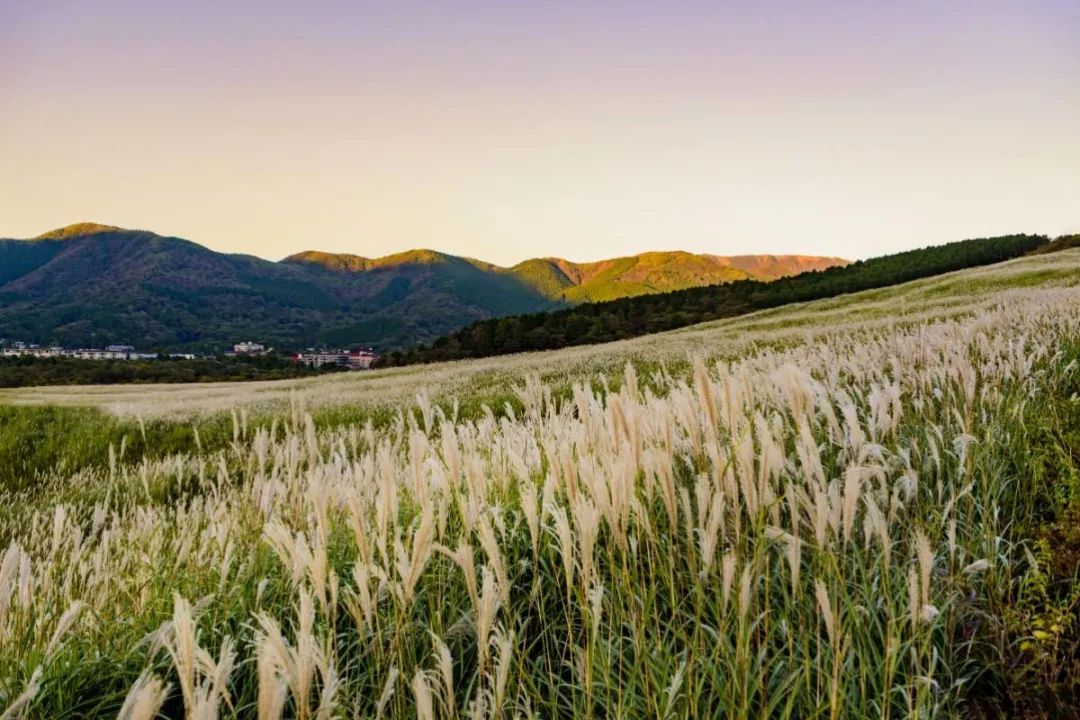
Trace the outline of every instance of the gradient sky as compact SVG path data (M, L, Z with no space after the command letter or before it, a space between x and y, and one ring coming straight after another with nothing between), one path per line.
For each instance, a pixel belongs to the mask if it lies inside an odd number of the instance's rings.
M654 249L679 249L720 254L775 252L863 257L915 246L989 234L1080 231L1080 0L855 2L785 1L488 0L294 1L0 0L0 236L25 237L77 221L97 221L186 237L221 251L246 252L273 259L307 248L375 256L423 246L506 264L540 254L587 260Z

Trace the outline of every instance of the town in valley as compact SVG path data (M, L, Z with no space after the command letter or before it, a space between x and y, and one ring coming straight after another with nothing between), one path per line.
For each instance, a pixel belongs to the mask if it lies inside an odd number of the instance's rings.
M0 358L32 357L37 358L63 358L92 361L118 360L127 361L167 359L180 360L211 359L218 356L213 354L143 352L130 345L120 344L107 345L103 348L69 348L57 345L45 345L0 339ZM340 349L325 349L307 348L284 356L296 363L315 368L325 368L334 367L349 370L369 370L380 356L370 348ZM276 351L262 343L250 341L242 341L234 344L231 349L220 354L226 357L255 357L271 355Z

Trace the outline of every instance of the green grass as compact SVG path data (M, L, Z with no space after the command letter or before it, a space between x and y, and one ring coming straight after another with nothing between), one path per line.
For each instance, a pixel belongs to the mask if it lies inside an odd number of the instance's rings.
M260 627L277 622L290 646L300 645L298 608L313 597L312 641L333 663L335 717L374 717L392 667L401 673L382 709L386 718L418 717L414 677L441 688L436 648L446 642L458 718L479 698L504 698L501 716L608 718L1072 717L1077 711L1080 527L1080 326L1075 289L1041 292L1070 278L1030 266L1030 273L943 277L955 294L937 296L925 282L836 308L828 326L802 320L807 306L583 354L580 366L544 355L517 374L491 366L450 366L470 373L468 387L431 398L284 406L141 421L82 407L0 407L0 466L13 468L0 485L0 553L25 553L34 577L27 602L13 589L12 613L0 621L0 709L43 671L28 717L115 717L128 691L145 670L173 684L161 715L184 717L180 666L154 640L185 613L175 594L198 606L192 640L209 654L195 678L205 677L228 636L236 641L239 662L228 675L223 717L254 717L259 690ZM87 606L52 654L46 651L61 615L76 599ZM918 313L861 325L903 296ZM474 591L497 602L487 644ZM312 703L331 673L313 650ZM418 388L447 368L426 368L397 378ZM717 366L687 354L693 338L711 348ZM427 523L432 530L413 585L407 584ZM445 692L435 691L434 717L452 717ZM737 351L723 346L737 332L754 333ZM301 701L291 690L285 716L301 715ZM534 536L528 506L542 509ZM467 547L473 568L451 556Z
M830 703L820 656L793 654L793 640L766 627L780 618L758 617L742 625L728 602L695 580L693 567L676 568L669 553L693 553L659 524L656 529L674 545L667 553L647 552L630 568L609 537L597 559L597 572L618 580L607 589L605 642L594 647L587 689L564 665L566 648L553 640L571 637L588 644L588 599L549 591L563 573L558 553L548 553L513 569L511 579L522 626L521 651L530 664L515 669L544 717L704 716L725 708L726 716L827 717ZM992 586L1008 591L960 611L950 627L935 628L935 637L881 654L887 626L862 623L863 590L835 586L857 664L844 671L854 678L843 686L845 716L879 715L872 672L884 662L898 662L898 671L911 672L957 635L957 642L980 642L975 651L937 660L956 664L955 672L972 676L977 693L953 709L1006 708L1031 712L1067 709L1074 659L1043 645L1038 653L1020 649L1042 621L1068 605L1076 586L1047 553L1035 565L996 580ZM984 437L992 442L980 447L970 465L972 475L993 483L999 509L1015 520L1007 542L1036 548L1078 510L1075 468L1061 453L1075 451L1080 425L1075 380L1061 370L1080 353L1071 348L1064 357L1055 358L1035 408L1018 418L994 417ZM35 710L53 718L114 714L124 693L150 658L130 650L131 639L149 634L171 613L171 592L195 598L214 593L218 579L202 570L180 574L166 564L147 578L157 602L136 615L108 619L109 634L74 638L50 667L49 690ZM3 446L16 454L35 444L11 443L16 433L62 438L22 459L48 476L55 458L64 458L66 474L77 468L108 472L108 451L103 442L132 443L126 462L139 464L138 428L86 410L19 409L4 416ZM226 634L245 635L257 577L271 578L263 606L288 605L292 594L273 553L256 542L237 591L213 603L201 618L201 645L214 648ZM451 562L436 557L425 572L426 582L412 610L387 622L424 626L443 637L457 615L468 612L469 600ZM410 634L381 648L343 646L341 658L378 693L376 678L385 662L421 665L431 651L431 642ZM766 544L747 548L749 563L766 571L754 597L789 594L779 557ZM167 423L147 429L158 453L171 436L177 445L192 451L193 431L187 425ZM197 498L205 482L193 476L182 495L158 482L147 502L164 507ZM230 428L204 425L202 455L229 457ZM250 668L238 671L232 687L236 708L252 708L257 686ZM462 679L476 671L476 654L464 637L450 644ZM320 429L341 428L375 419L339 409L319 417ZM797 611L818 616L816 605L785 600L786 621L806 627L820 621L792 615ZM121 509L137 491L131 479L111 486L109 502ZM354 550L345 534L334 541L336 564L344 573ZM503 552L509 557L531 557L526 538L519 532ZM923 437L926 422L946 419L919 416L897 432ZM798 665L771 664L758 651L801 658ZM412 703L404 691L390 705L391 714L407 714ZM1075 654L1077 628L1070 626L1056 638ZM859 584L859 558L849 558L842 574ZM994 618L971 639L966 623ZM669 698L665 693L680 670L685 674L677 692ZM933 694L916 695L916 707L933 708ZM879 598L903 614L903 596ZM979 526L978 507L970 506L964 521ZM175 700L165 708L168 716L180 716L182 706ZM824 693L817 708L802 704L817 693ZM151 664L166 675L170 665L161 658ZM775 638L776 646L760 645L760 637ZM692 484L692 469L687 467L682 482ZM88 499L66 492L68 502ZM505 502L519 502L512 490ZM650 578L644 586L632 578Z

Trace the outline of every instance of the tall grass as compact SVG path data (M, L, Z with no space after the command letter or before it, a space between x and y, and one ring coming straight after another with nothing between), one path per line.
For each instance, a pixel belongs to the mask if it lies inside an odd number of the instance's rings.
M23 486L0 521L0 705L8 717L104 717L143 718L522 717L935 718L973 711L972 687L990 688L1017 650L991 641L1007 623L1000 602L1032 579L1031 549L1013 530L1036 512L1022 461L1031 409L1065 401L1054 393L1077 368L1062 352L1080 345L1080 293L1039 291L983 314L896 328L854 327L717 363L698 358L682 368L626 365L618 379L593 377L560 389L531 376L517 386L513 403L462 414L421 394L412 406L376 421L320 423L300 406L254 424L238 412L220 441L121 462L116 451L71 473L62 468L37 478L47 503Z

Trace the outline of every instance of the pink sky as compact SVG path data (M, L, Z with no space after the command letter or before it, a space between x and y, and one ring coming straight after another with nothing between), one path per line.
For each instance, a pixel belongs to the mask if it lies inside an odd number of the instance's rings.
M306 248L375 256L419 246L506 263L541 254L587 260L659 248L718 253L785 252L863 257L915 246L989 234L1080 231L1080 4L1073 0L885 3L769 2L335 2L189 2L0 0L0 236L29 236L86 219L186 237L219 250L277 258Z

